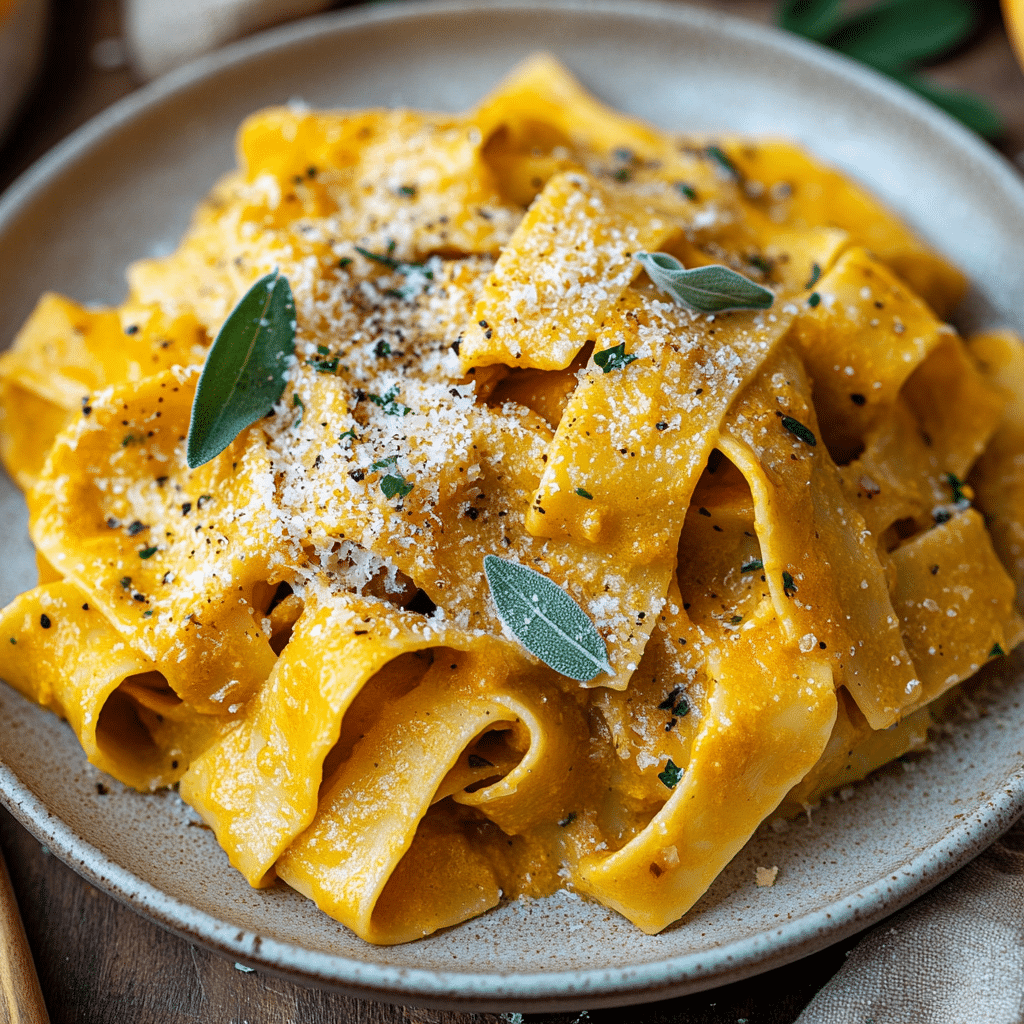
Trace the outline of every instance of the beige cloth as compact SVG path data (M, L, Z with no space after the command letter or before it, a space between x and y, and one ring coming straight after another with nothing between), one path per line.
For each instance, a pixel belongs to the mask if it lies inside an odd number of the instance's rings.
M853 950L842 968L808 1005L795 1024L1020 1024L1024 1019L1024 822L1023 818L995 844L943 884L869 932Z
M248 34L284 21L325 10L333 0L123 0L124 28L129 56L135 71L145 80L152 79L218 47Z

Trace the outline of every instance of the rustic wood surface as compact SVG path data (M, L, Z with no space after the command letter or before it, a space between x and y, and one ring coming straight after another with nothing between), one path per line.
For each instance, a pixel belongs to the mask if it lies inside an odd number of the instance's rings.
M503 1014L473 1014L387 1005L304 988L280 978L237 970L233 963L162 930L76 876L0 808L0 840L53 1024L176 1024L192 1020L225 1024L316 1024L333 1021L363 1024L480 1024L511 1020L515 1005ZM97 43L119 37L117 0L57 0L45 73L19 121L0 150L0 190L67 133L138 85L126 67L99 67ZM625 1020L646 1024L737 1024L791 1024L821 985L833 975L857 940L852 938L790 966L702 994L638 1007L563 1014L526 1014L524 1022L608 1024ZM1012 59L995 2L978 4L984 13L974 40L929 72L942 84L970 88L985 96L1004 116L1008 131L998 147L1010 158L1024 164L1024 76ZM776 5L772 0L703 0L703 5L768 23Z

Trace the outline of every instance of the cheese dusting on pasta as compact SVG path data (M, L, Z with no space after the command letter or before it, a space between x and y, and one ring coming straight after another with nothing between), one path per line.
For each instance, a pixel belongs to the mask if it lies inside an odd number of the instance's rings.
M687 912L766 817L805 806L925 741L934 701L1024 637L1016 590L1024 581L1024 347L1007 331L964 341L947 322L966 281L857 185L785 142L674 136L604 108L550 58L533 58L467 115L276 108L252 115L239 130L239 168L215 186L176 253L132 265L126 302L102 311L46 294L0 363L0 456L26 493L41 581L0 613L0 676L70 722L91 762L140 791L177 785L252 886L286 882L370 943L409 942L512 899L572 888L655 934ZM255 281L277 273L295 296L294 353L283 363L280 398L216 456L191 469L185 456L197 383L213 339ZM485 556L533 569L574 600L605 646L608 664L583 684L560 674L515 639L484 578ZM709 313L693 295L698 284L754 297ZM758 868L757 885L772 885L777 869Z

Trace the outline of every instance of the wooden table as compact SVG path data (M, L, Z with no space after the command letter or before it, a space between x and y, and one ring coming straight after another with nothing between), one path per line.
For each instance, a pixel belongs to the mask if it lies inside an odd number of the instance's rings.
M363 1024L456 1024L508 1021L509 1014L469 1014L380 1004L307 989L272 976L240 971L230 962L158 928L73 874L0 808L0 847L6 857L53 1024L172 1024L195 1021L241 1024L352 1022ZM0 150L0 190L69 131L138 85L127 68L102 70L89 61L96 42L120 34L117 0L72 4L59 0L45 74L22 119ZM647 1024L686 1022L690 1024L791 1024L823 983L833 975L857 940L856 936L797 963L730 986L693 996L631 1009L593 1010L588 1014L529 1014L524 1021L608 1024L626 1019ZM1008 130L999 147L1011 159L1024 156L1024 77L1013 60L999 20L997 3L983 4L982 24L973 42L931 72L943 84L970 88L988 98L1006 119ZM703 4L767 23L776 4L770 0L704 0Z

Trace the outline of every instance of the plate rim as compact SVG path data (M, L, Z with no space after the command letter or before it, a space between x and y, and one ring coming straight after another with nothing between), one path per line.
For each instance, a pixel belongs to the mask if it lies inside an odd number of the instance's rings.
M870 926L938 884L979 853L1024 812L1024 766L991 790L989 799L953 827L943 839L904 865L901 879L881 879L861 890L766 932L709 949L631 966L520 974L419 970L358 960L260 936L223 921L169 895L110 859L50 811L4 761L0 752L0 800L16 819L78 874L156 924L235 960L304 984L329 988L362 998L465 1010L504 1010L511 1004L524 1010L577 1009L652 1001L719 986L789 963ZM407 0L402 5L378 3L315 16L241 40L144 85L87 121L22 173L0 196L0 237L53 178L103 144L109 134L220 73L327 33L341 33L377 24L410 22L425 16L543 13L610 14L627 20L670 21L676 26L715 31L739 41L760 45L869 92L984 167L1024 210L1024 180L1005 157L938 109L874 71L796 36L726 13L663 0ZM770 944L773 962L764 964L764 947Z

